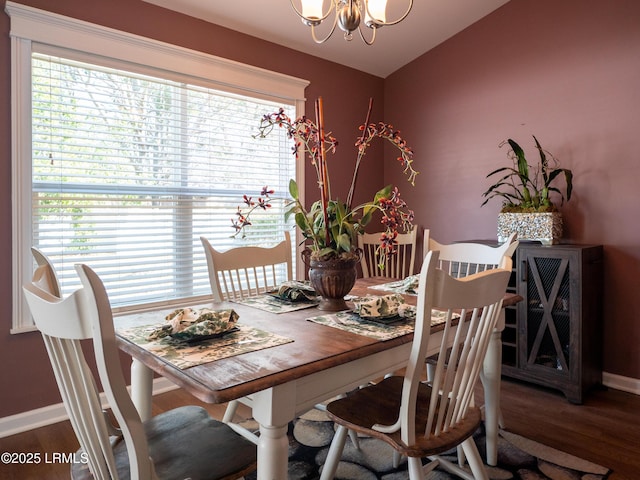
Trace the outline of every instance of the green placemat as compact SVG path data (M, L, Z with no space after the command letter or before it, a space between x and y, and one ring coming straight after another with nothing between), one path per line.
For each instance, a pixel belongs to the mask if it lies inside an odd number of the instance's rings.
M419 275L416 274L405 278L405 279L390 282L369 287L371 289L389 291L396 293L403 294L416 295L418 286Z
M205 363L229 357L293 342L293 339L288 338L249 326L238 324L237 330L226 334L220 337L195 343L188 343L175 340L170 337L166 337L156 341L148 341L148 335L159 326L157 325L148 325L118 330L118 334L180 369L184 369Z
M396 322L386 324L363 319L356 314L351 312L338 312L307 318L307 320L354 333L378 340L382 341L387 340L414 332L414 324L413 320L405 319L400 319Z
M273 313L285 313L314 307L318 305L318 301L290 301L278 299L273 295L265 293L260 295L249 297L239 300L233 300L234 302Z
M355 313L345 311L307 318L307 320L371 338L382 341L389 340L410 333L414 331L415 323L414 319L403 318L399 317L397 321L389 323L389 319L382 319L379 321L368 319L363 319ZM446 319L446 312L438 311L433 311L431 322L431 327L444 323Z

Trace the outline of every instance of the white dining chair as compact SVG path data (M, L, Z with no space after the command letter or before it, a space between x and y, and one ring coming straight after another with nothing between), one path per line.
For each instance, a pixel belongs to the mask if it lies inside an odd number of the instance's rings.
M39 265L33 282L23 285L23 291L35 323L42 335L65 407L81 448L75 458L83 460L72 464L70 476L74 479L135 479L144 480L196 478L209 479L230 479L241 478L256 469L257 456L254 444L236 433L227 425L210 417L206 410L197 406L184 406L160 414L142 423L127 390L116 341L111 306L103 283L94 271L86 265L75 265L83 287L66 298L53 295L48 286L38 280L44 277L55 278L55 271L44 272L51 264L47 261ZM81 344L84 339L92 346L97 369L97 379L93 375ZM104 390L104 399L98 394L98 380ZM110 413L103 412L102 401L108 405Z
M496 247L475 242L463 242L447 244L441 244L432 238L428 241L429 250L435 250L439 251L438 267L456 278L462 278L475 273L492 269L499 267L507 259L511 259L519 243L516 238L516 233L512 233L505 242ZM427 378L431 380L433 373L433 361L427 360Z
M42 251L35 247L31 247L31 251L37 266L32 277L32 282L45 291L56 297L62 297L60 283L54 267L50 260Z
M440 251L438 267L456 278L462 278L475 273L497 268L504 263L507 259L511 262L512 257L519 244L516 233L511 233L505 242L500 245L494 246L476 242L459 242L448 244L442 244L430 237L428 245L430 250L436 250ZM426 374L428 381L433 379L437 358L427 358ZM461 465L465 461L464 453L458 448L458 458ZM498 425L504 428L504 422L501 412L498 416ZM504 316L504 310L499 314ZM488 396L491 392L485 392ZM481 376L486 372L482 371ZM397 463L398 459L393 462Z
M220 251L214 248L205 236L200 237L205 252L213 298L217 301L242 299L246 297L263 293L276 287L283 281L292 280L292 254L291 241L289 232L285 230L285 239L273 247L243 246L230 249L226 251ZM284 268L285 277L278 277L278 267Z
M496 268L506 256L511 258L518 245L516 233L511 233L507 240L498 246L493 246L476 242L460 242L448 244L441 244L434 239L429 237L428 250L438 250L440 253L439 265L437 266L456 278L461 278L474 273Z
M429 251L424 259L420 275L414 338L404 376L389 376L379 382L356 390L352 394L327 404L327 414L338 426L330 447L322 473L321 480L333 478L342 455L348 429L385 441L401 454L408 457L409 476L411 480L425 479L424 474L439 466L463 478L489 479L472 435L481 426L481 412L473 403L473 390L479 376L492 332L498 320L504 295L511 273L510 259L504 262L503 267L457 279L437 267L439 251ZM446 352L451 345L450 355L439 355L433 380L428 384L422 381L423 366L431 333L432 308L446 312L446 321L443 328L440 352ZM461 444L469 463L472 475L439 455ZM427 457L432 461L423 466L422 457ZM455 313L459 313L461 320L457 322Z
M279 282L276 275L276 269L283 264L287 275L282 281L292 280L292 266L291 243L289 232L285 232L285 239L273 247L267 247L247 246L234 248L223 252L216 250L205 237L201 237L207 260L209 275L213 296L215 301L238 300L270 290L278 286ZM240 402L251 408L253 403L251 397L244 397L238 400L233 400L228 403L222 420L237 432L257 444L259 440L255 434L243 426L233 421ZM316 404L315 409L325 411L324 404ZM353 441L357 443L357 437L351 433Z
M362 273L364 278L379 276L402 279L414 273L417 238L417 228L414 226L408 233L399 233L396 239L397 244L395 253L391 255L387 255L383 263L381 262L379 252L381 236L383 232L371 233L365 233L357 236L358 246L362 251L361 262Z
M214 248L205 236L200 237L206 255L209 277L214 301L239 300L274 289L283 281L288 281L292 279L292 253L290 236L289 232L285 230L285 239L272 247L244 246L233 248L226 251L220 251ZM250 396L239 400L233 400L228 403L222 420L237 432L257 444L259 439L253 432L233 421L240 402L250 407L252 403ZM278 267L282 269L286 277L278 277Z

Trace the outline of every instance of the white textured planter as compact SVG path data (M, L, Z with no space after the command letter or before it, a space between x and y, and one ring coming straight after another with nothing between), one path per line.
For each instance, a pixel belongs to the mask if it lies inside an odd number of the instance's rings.
M559 243L562 236L562 216L560 212L548 212L544 213L499 213L498 218L498 240L504 242L511 233L516 232L518 240L534 240L539 241L543 244L548 245Z

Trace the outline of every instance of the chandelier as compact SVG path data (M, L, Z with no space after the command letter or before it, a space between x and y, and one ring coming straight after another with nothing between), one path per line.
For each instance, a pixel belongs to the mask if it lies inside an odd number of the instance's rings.
M301 9L296 6L295 0L290 0L292 7L303 23L311 27L312 38L317 43L323 43L330 38L338 25L344 33L344 38L348 41L352 40L354 31L357 30L365 44L370 45L374 44L377 28L384 26L397 24L406 18L412 8L413 0L408 0L408 7L401 17L392 21L386 21L386 8L387 0L329 0L330 5L326 12L323 9L324 0L298 0L301 4ZM333 24L329 32L323 39L316 36L315 28L328 18L334 12ZM363 32L361 22L364 17L364 25L372 30L371 37L368 41Z

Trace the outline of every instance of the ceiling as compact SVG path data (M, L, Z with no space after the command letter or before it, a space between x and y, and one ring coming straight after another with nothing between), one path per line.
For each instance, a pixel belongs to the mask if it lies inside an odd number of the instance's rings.
M289 0L144 0L151 3L226 27L312 55L354 68L384 78L398 69L490 13L510 0L416 0L408 17L400 24L379 29L374 45L367 47L356 32L352 41L347 42L338 27L327 43L317 44L312 40L310 28L303 24L292 8ZM387 15L388 21L398 17L407 9L408 0L388 0ZM329 25L324 24L317 28L318 36L326 35ZM367 38L372 31L364 27Z

